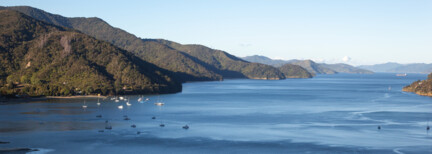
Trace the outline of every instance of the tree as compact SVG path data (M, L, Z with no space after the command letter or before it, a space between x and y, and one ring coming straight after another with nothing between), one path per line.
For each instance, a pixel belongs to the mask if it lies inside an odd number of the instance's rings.
M26 84L31 83L30 78L28 76L25 75L21 76L21 80L20 78L21 83L28 83Z

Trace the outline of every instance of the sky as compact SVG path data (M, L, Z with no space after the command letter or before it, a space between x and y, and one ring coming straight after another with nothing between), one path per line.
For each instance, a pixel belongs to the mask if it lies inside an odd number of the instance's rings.
M342 62L354 65L373 64L389 62L408 63L432 63L432 0L212 0L154 0L150 1L144 0L76 0L70 1L48 0L0 0L0 6L6 6L27 5L67 17L99 17L111 25L122 29L142 38L158 38L170 40L183 44L201 44L215 49L219 49L240 57L254 55L262 55L277 59L311 59L319 62L334 63Z

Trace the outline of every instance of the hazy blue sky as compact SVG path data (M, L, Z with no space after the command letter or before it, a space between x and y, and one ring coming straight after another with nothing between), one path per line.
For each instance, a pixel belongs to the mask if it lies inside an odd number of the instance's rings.
M356 65L361 64L369 64L389 62L411 63L415 62L432 63L432 0L294 0L259 0L216 0L212 1L198 0L154 0L150 1L140 0L117 1L107 0L76 0L70 1L48 0L0 0L0 6L27 5L39 8L49 12L69 17L99 17L106 21L113 26L121 28L142 38L162 38L185 44L202 44L217 49L221 49L237 56L244 56L257 54L279 59L304 59L323 60L327 62L342 62L343 57L347 56L348 63Z

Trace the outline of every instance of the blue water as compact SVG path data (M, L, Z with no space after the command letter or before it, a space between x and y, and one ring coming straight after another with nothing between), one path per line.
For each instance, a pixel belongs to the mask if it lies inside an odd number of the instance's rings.
M101 100L102 105L98 108L96 98L86 98L88 109L82 109L84 99L53 99L27 103L26 102L0 105L0 141L10 141L10 144L0 144L0 148L23 147L37 148L48 153L432 153L432 133L425 130L429 122L432 126L432 98L401 91L402 87L414 81L427 78L425 74L410 74L406 77L397 77L393 74L354 75L350 74L338 74L336 75L320 75L311 79L292 79L271 81L263 80L231 80L212 82L201 82L187 83L183 85L183 92L169 95L149 96L150 101L142 104L137 102L138 96L130 96L132 106L119 110L117 105L125 105L124 101L116 103L108 99ZM104 131L106 119L114 129ZM166 104L161 107L152 104L158 99ZM189 130L181 129L185 124L190 126ZM123 115L128 116L131 120L125 121ZM162 122L166 127L158 127ZM99 113L103 118L96 118ZM138 127L132 128L132 123ZM376 129L381 125L381 130Z

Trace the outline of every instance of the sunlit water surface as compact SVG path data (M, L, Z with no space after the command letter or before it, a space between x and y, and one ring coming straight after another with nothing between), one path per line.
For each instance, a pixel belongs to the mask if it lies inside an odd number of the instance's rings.
M220 82L201 82L187 83L183 85L183 92L177 94L145 96L151 100L143 103L137 101L140 96L129 96L131 107L125 106L125 101L115 102L108 99L100 99L101 105L97 105L97 98L86 98L87 109L81 108L85 99L53 99L30 103L26 102L0 105L0 141L9 141L11 144L0 144L0 148L26 147L42 149L40 152L67 153L269 153L432 153L432 132L427 132L426 127L432 118L432 98L401 91L402 87L416 80L425 79L426 74L410 74L406 77L398 77L392 74L357 75L340 74L336 75L320 75L311 79L291 79L274 81L258 80L228 80ZM163 106L153 105L158 100L164 102ZM107 125L112 126L112 130L104 129ZM183 125L189 125L189 129L183 129ZM118 105L124 105L123 109L118 109ZM125 115L131 120L123 120ZM101 114L101 119L95 116ZM166 127L159 127L163 123ZM137 128L132 128L133 123ZM381 130L376 129L380 126Z

